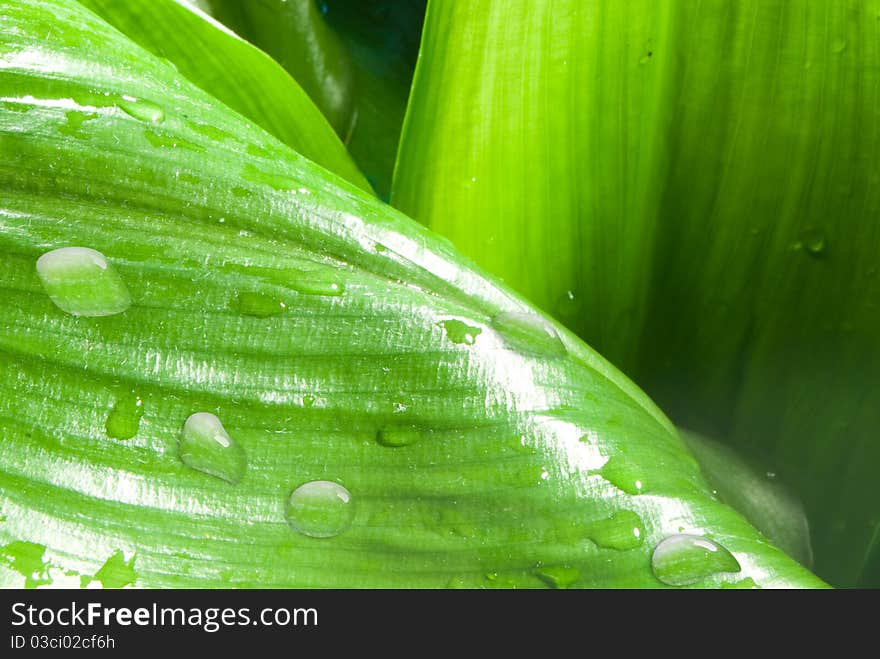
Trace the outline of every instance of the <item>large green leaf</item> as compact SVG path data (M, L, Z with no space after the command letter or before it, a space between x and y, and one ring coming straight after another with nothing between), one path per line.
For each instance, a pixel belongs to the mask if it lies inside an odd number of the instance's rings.
M880 504L872 489L880 463L880 276L880 168L875 153L880 130L876 100L880 94L879 2L875 0L678 0L663 2L570 1L564 2L433 3L429 11L396 173L392 203L452 239L457 246L568 325L651 392L677 422L731 442L774 467L802 496L812 519L818 572L840 584L880 584Z
M141 46L172 63L184 77L254 122L306 157L365 189L371 188L320 111L301 88L278 63L198 10L174 0L81 0L84 4Z
M819 586L821 582L769 543L739 515L715 498L671 424L635 386L572 334L538 315L521 299L471 266L444 242L384 204L313 164L179 76L169 64L147 53L72 0L6 1L0 3L0 438L0 580L5 584L172 586L663 586L652 571L652 552L671 533L703 535L730 551L676 553L677 543L664 543L656 568L667 584L693 580L695 585ZM51 303L38 278L34 263L47 250L74 245L100 250L130 291L131 307L116 315L94 318L69 315ZM350 491L354 515L350 528L334 537L314 538L294 531L284 518L290 491L314 480L336 481ZM211 461L190 422L182 452L178 442L186 419L196 412L214 412L246 457L245 471L237 454L213 467L225 480L187 466ZM194 124L212 127L229 137L214 140ZM50 291L82 296L59 282Z
M666 138L662 129L671 122L672 29L675 3L565 0L561 2L430 3L423 42L396 168L392 204L452 239L456 246L611 355L624 370L630 366L639 320L645 308L653 240L653 218L662 190Z

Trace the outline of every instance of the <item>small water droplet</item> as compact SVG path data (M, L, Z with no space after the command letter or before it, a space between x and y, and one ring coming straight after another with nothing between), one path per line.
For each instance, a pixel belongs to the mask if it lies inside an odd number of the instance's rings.
M636 548L643 543L645 534L643 521L635 512L628 510L622 510L615 513L608 518L592 525L589 534L591 539L600 547L619 550L627 550Z
M60 133L74 137L78 139L86 139L87 136L82 132L81 128L85 122L98 118L98 113L89 113L77 111L69 111L65 114L66 120L66 124L58 128Z
M313 407L316 401L316 396L309 394L304 394L302 397L302 403L303 407L309 408Z
M179 148L197 152L205 152L206 148L201 145L179 136L162 134L148 128L143 133L152 146L160 148Z
M142 399L133 391L118 396L105 422L105 429L108 436L116 439L127 440L136 436L139 428L139 424L144 412Z
M832 45L832 53L841 53L847 48L847 43L845 39L838 37L833 40Z
M826 249L827 243L824 231L818 228L807 228L801 232L799 244L811 255L819 257Z
M216 141L221 141L234 138L234 135L226 131L213 126L209 124L204 124L195 122L187 121L187 125L194 131L212 139Z
M246 188L238 186L234 186L229 189L233 196L240 198L245 198L253 196L254 193Z
M216 415L206 412L200 412L192 415L186 420L179 441L179 454L182 461L191 468L217 477L234 484L243 478L246 468L246 457L243 450L229 435Z
M94 574L94 580L101 582L104 589L119 589L135 583L137 576L134 568L135 556L132 556L127 562L122 550L117 550L109 557L98 571Z
M149 101L142 99L137 99L130 96L123 96L115 104L127 114L137 120L153 124L157 124L162 123L165 119L165 112L161 107Z
M242 292L237 297L235 301L235 309L243 314L260 318L264 318L274 316L283 312L286 307L285 303L281 300L272 296L254 292Z
M523 352L551 357L562 357L566 355L567 351L558 334L549 322L535 314L515 312L504 312L495 316L492 320L493 327L510 347Z
M49 585L53 582L48 572L49 564L45 559L46 545L25 541L15 541L0 547L0 557L13 569L25 577L24 589L33 589L43 585Z
M37 273L49 297L56 306L74 316L96 317L112 315L124 312L132 304L129 292L114 268L99 251L82 247L66 247L51 251L40 256L36 263Z
M342 283L325 279L304 277L288 280L285 282L288 287L297 292L306 295L312 295L330 297L338 297L344 294L345 288Z
M565 589L570 587L576 583L580 578L580 571L576 568L564 566L548 566L536 569L534 573L551 588L560 589Z
M720 589L762 589L751 577L747 577L744 579L731 582L725 582L721 584Z
M389 447L401 447L411 445L417 442L422 436L422 432L417 426L388 426L377 431L376 439L379 444Z
M482 332L481 328L468 325L461 321L453 319L442 321L437 325L443 328L448 339L455 344L473 345L476 341L476 337Z
M662 583L673 586L683 586L692 584L719 573L729 572L733 573L741 571L741 566L733 555L725 548L713 541L701 536L686 534L676 534L666 538L659 543L652 554L652 568L655 575Z
M614 486L628 494L635 495L643 493L647 487L647 483L640 470L633 466L631 462L624 458L612 458L603 466L599 472L602 477Z
M292 191L297 189L300 184L299 180L289 176L281 174L265 172L247 163L242 170L241 175L244 179L257 184L266 185L278 191Z
M310 537L325 538L336 536L348 528L354 519L354 508L350 493L346 488L337 483L329 481L311 481L300 486L292 492L288 500L286 514L287 522L294 531Z

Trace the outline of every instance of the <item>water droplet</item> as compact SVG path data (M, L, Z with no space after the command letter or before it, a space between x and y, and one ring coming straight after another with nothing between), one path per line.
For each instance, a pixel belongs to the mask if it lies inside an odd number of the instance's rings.
M144 412L142 400L134 391L118 396L105 422L105 429L108 436L116 439L125 440L135 437L139 428L139 424Z
M613 485L626 493L633 495L637 495L643 493L647 487L647 483L640 470L633 466L631 462L624 458L611 458L600 470L600 475Z
M230 192L236 197L241 198L251 197L254 193L246 188L238 186L234 186L230 188Z
M576 568L564 566L549 566L540 568L535 570L535 574L549 586L556 589L565 589L575 584L580 578L580 571Z
M510 347L523 352L553 357L564 357L568 352L555 330L549 322L535 314L515 312L505 312L499 314L492 319L492 326L503 338Z
M213 413L200 412L192 415L186 420L179 441L179 454L182 461L188 466L196 470L215 476L233 484L238 482L243 478L246 468L246 457L242 448L231 439L218 418Z
M117 106L130 116L140 121L154 124L158 124L163 122L165 118L165 112L161 107L149 101L142 99L138 99L128 96L123 96L116 103Z
M80 129L85 122L98 118L98 113L88 113L76 111L69 111L65 114L66 118L66 124L58 128L60 133L80 139L86 139L86 135Z
M235 307L241 314L262 318L274 316L283 312L286 307L285 303L280 299L264 294L252 292L243 292L238 295L235 302Z
M299 186L300 182L295 178L281 174L265 172L247 163L242 170L241 175L243 179L262 185L267 185L275 190L284 191L289 191L296 190Z
M803 246L807 253L814 256L818 256L824 252L827 246L825 234L821 229L815 228L807 228L801 232L799 244Z
M638 62L642 65L648 64L651 60L653 55L653 51L648 51Z
M316 396L309 394L304 394L302 397L302 403L303 407L309 408L313 407L316 401Z
M144 132L145 136L152 146L160 148L180 148L198 152L205 152L205 147L196 143L179 136L161 134L151 129L146 129Z
M326 538L338 535L349 527L354 518L354 508L349 491L340 484L329 481L312 481L302 485L292 492L288 500L286 515L288 523L294 531L315 538Z
M701 536L686 534L677 534L668 537L661 541L654 550L652 557L652 568L655 575L662 583L673 586L682 586L695 583L713 575L724 572L739 572L741 567L735 557L725 548L713 541Z
M33 589L43 585L50 585L52 581L48 571L49 566L45 558L46 546L26 541L15 541L0 547L0 555L10 567L25 577L24 589Z
M234 138L232 134L209 124L205 124L187 121L187 125L194 131L212 139L216 141L221 141Z
M66 247L51 251L40 256L36 263L37 273L49 297L55 305L64 311L75 316L97 317L118 314L129 308L131 300L128 290L116 271L101 253L92 249L81 247Z
M401 447L413 444L421 438L422 432L417 426L389 426L379 430L376 436L377 442L384 446L391 447Z
M593 524L590 529L590 538L600 547L619 550L626 550L633 549L641 545L644 539L644 525L642 519L635 512L627 510L621 510L606 519Z
M847 48L847 43L845 39L838 37L833 40L832 45L832 53L841 53Z
M751 577L747 577L744 579L732 582L725 582L721 584L720 589L762 589Z
M299 278L286 281L286 285L293 290L301 294L331 297L337 297L342 295L345 289L343 284L335 281L318 279L318 278Z
M94 574L94 580L101 582L104 589L119 589L135 583L137 576L134 568L135 556L132 556L127 562L122 550L117 550L109 557L98 571Z
M442 327L450 341L457 344L474 345L477 336L482 332L481 328L470 326L463 322L455 319L442 321L437 325Z
M499 574L495 571L490 571L492 572L488 572L484 575L486 579L490 581L494 581L498 579Z

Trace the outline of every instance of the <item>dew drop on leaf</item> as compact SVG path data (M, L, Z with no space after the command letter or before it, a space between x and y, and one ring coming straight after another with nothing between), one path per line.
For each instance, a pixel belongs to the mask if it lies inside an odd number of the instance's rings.
M54 304L65 312L75 316L96 317L118 314L129 308L131 299L127 288L114 268L99 251L82 247L65 247L43 254L36 262L37 273L45 290Z
M329 538L340 534L350 526L354 517L354 508L350 492L343 486L335 482L322 480L305 483L292 492L287 503L286 518L289 525L294 531L310 537L319 538Z
M644 523L638 514L629 510L622 510L615 513L608 518L595 523L590 527L589 536L599 547L618 550L626 550L633 549L641 545L644 539Z
M501 336L506 344L517 351L549 357L562 357L566 355L567 351L558 334L549 322L535 314L516 312L503 312L492 318L492 326Z
M417 442L421 438L422 434L421 430L414 426L388 426L379 430L376 437L378 443L387 447L401 447L411 445Z
M535 570L535 574L550 587L556 589L565 589L570 587L576 583L580 578L580 571L576 568L565 566L548 566Z
M229 435L216 415L208 412L201 412L191 415L185 422L179 441L179 454L182 461L191 468L222 479L233 484L238 482L243 478L246 468L246 457L244 451Z
M687 534L676 534L663 539L655 548L652 557L652 569L658 580L667 585L682 586L692 584L719 573L733 573L741 571L741 566L733 555L725 548L717 543L702 536Z
M139 428L140 421L144 414L143 401L134 391L118 396L105 422L105 429L108 436L115 439L126 440L135 437Z
M460 320L450 319L438 323L444 330L448 339L453 343L458 344L472 345L476 342L476 337L482 332L481 328L468 325Z
M162 123L165 119L165 112L161 107L149 101L128 96L122 96L115 104L128 115L140 121L153 124L157 124Z

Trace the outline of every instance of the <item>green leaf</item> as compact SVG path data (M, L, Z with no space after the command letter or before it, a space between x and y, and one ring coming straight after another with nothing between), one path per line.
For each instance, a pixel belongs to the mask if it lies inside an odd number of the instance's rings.
M740 516L713 496L675 430L643 393L571 333L541 316L510 290L486 277L440 239L362 191L330 175L179 76L176 71L70 0L0 3L0 426L0 584L9 585L199 586L291 587L661 587L651 568L653 549L669 536L685 532L719 544L733 557L722 565L690 560L687 573L697 587L754 582L761 586L822 586L822 582L766 541ZM128 289L132 305L120 314L93 318L66 314L50 300L34 267L40 254L62 246L86 246L102 253ZM629 494L602 476L609 463L636 479L641 493ZM212 126L230 137L213 140L192 123ZM476 329L463 334L451 319ZM390 433L408 441L379 442Z
M722 439L778 472L795 490L810 515L818 573L838 584L880 585L880 505L872 487L880 464L880 388L880 229L880 166L875 154L880 132L875 101L880 92L879 3L875 0L616 2L616 1L433 3L429 11L397 166L392 203L448 237L466 253L568 325L650 392L678 423Z
M357 118L354 99L354 77L351 59L344 44L327 25L315 0L252 0L248 2L237 0L210 0L209 5L213 16L270 55L294 77L324 114L339 136L347 142Z
M392 204L453 240L457 247L607 353L625 370L631 365L639 319L646 305L653 240L653 219L664 185L662 173L667 143L663 128L672 121L671 95L675 60L672 45L677 3L566 0L555 2L430 3L396 168Z
M216 17L272 55L305 87L331 120L335 116L333 108L319 101L322 97L345 98L346 120L333 121L358 165L380 197L386 200L390 197L392 174L417 53L426 0L333 0L317 3L313 0L261 0L245 3L234 0L211 0L211 10Z
M184 77L254 122L303 155L367 191L370 187L319 110L299 85L270 57L236 36L201 11L172 0L82 0L81 2L145 49L171 62Z
M418 51L426 0L328 0L324 4L328 23L339 35L351 54L356 83L355 97L357 118L347 148L380 197L387 201L391 193L392 175Z
M721 500L728 504L741 513L771 541L805 566L811 567L813 560L808 520L802 505L778 480L776 473L758 469L722 443L686 430L680 430L680 434L699 462L702 472Z

